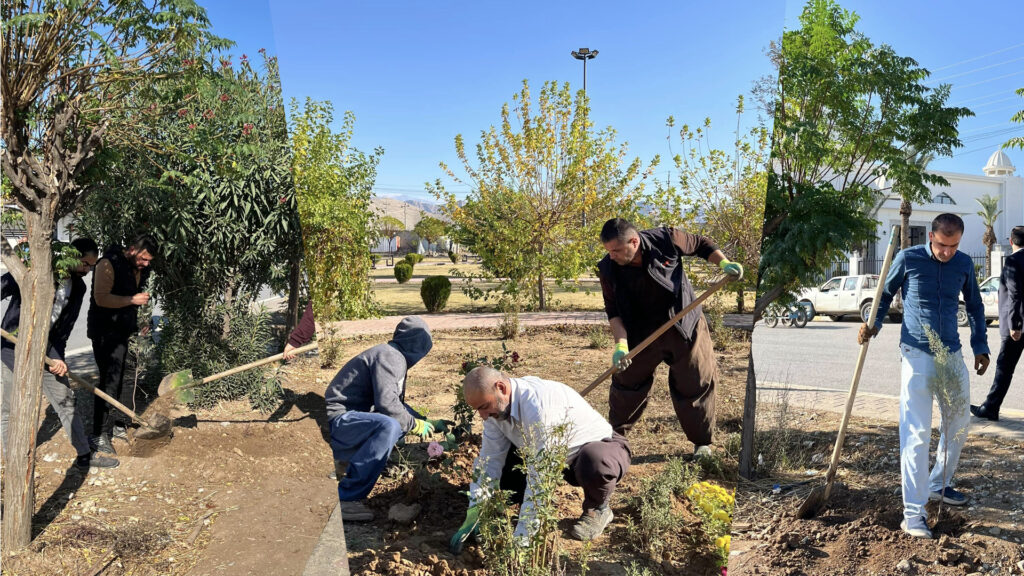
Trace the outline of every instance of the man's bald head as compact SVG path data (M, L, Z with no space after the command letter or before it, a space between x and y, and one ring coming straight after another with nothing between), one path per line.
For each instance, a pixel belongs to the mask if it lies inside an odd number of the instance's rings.
M463 393L466 401L485 420L491 416L502 417L507 417L507 410L509 406L511 388L509 379L499 371L489 366L478 366L467 373L463 381Z

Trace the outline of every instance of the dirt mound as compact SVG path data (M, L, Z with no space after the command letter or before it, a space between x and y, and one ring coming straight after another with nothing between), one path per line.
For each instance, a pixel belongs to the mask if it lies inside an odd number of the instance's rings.
M780 498L768 513L768 509L734 528L733 553L730 563L731 574L767 574L791 576L817 574L849 575L858 574L900 575L907 574L960 575L994 570L997 565L1009 570L1024 557L1021 546L986 535L960 511L945 506L942 521L932 529L938 540L923 540L910 537L901 531L902 503L899 494L878 490L853 490L837 485L827 506L815 519L798 520L794 513L809 489ZM935 518L937 503L928 506L929 517Z

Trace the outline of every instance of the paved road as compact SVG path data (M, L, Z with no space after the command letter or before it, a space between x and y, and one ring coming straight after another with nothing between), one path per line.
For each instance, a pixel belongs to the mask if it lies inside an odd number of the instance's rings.
M859 351L856 339L860 323L851 321L837 322L817 319L801 329L785 327L768 328L759 322L753 333L752 347L758 384L785 383L803 386L848 390ZM900 380L899 325L887 322L869 347L858 391L898 396ZM984 376L978 376L971 370L971 402L977 403L983 400L991 385L1000 343L997 326L990 326L987 332L992 356L992 364ZM1024 362L1015 373L1003 408L1024 410ZM965 346L965 357L970 369L973 365L973 357L969 348L970 332L968 328L960 328L960 337Z

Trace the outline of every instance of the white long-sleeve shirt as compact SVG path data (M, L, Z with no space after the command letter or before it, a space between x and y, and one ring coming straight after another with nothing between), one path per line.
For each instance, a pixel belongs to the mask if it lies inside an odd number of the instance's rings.
M609 423L572 388L559 382L529 376L520 378L511 378L510 417L503 421L490 416L484 423L481 451L474 464L474 468L483 467L482 477L496 482L500 479L509 449L513 446L520 449L529 438L537 452L545 447L550 430L563 424L568 424L567 442L570 458L585 444L610 438L614 432ZM516 537L531 534L534 517L533 487L534 474L527 474L527 483L515 533ZM474 505L480 498L482 486L476 482L470 484L470 504Z

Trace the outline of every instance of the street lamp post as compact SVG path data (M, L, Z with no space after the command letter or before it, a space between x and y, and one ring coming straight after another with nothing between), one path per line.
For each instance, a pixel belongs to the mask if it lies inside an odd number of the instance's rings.
M595 58L598 54L598 50L591 50L587 48L581 48L577 51L572 51L571 55L576 59L583 61L583 89L586 93L586 61Z

